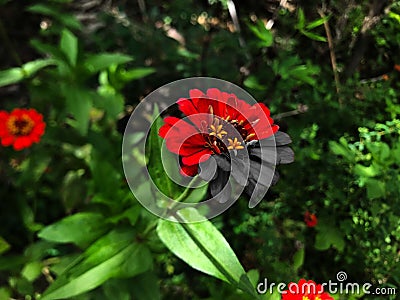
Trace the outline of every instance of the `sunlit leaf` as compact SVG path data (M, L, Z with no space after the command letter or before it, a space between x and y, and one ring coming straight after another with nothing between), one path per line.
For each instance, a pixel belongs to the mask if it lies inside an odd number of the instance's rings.
M157 228L157 232L160 238L167 247L176 255L192 267L198 270L232 284L252 295L256 297L256 293L244 270L230 246L221 233L215 228L211 222L203 218L204 221L195 223L179 223L166 220L160 220ZM202 218L194 208L180 210L177 214L177 218L181 221L191 222L190 220Z

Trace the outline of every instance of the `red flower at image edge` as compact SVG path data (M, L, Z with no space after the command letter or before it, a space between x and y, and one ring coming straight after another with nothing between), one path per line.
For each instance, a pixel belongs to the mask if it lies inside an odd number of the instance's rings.
M0 137L2 146L10 146L12 145L15 150L21 150L29 147L34 143L38 143L44 133L46 125L43 121L43 116L34 109L22 109L18 108L9 113L5 111L0 111Z
M183 175L193 176L198 173L198 167L200 163L208 159L210 155L217 154L226 153L230 150L240 150L245 148L244 143L239 141L249 142L264 139L270 137L278 130L278 126L273 124L269 109L262 103L251 105L242 100L238 99L234 94L223 92L215 88L207 89L207 95L196 89L190 90L190 99L181 98L178 101L179 110L186 115L193 125L178 118L170 116L164 119L165 124L159 129L159 135L164 139L168 133L166 141L167 148L172 152L178 154L182 157L181 164L181 171ZM226 125L228 123L239 132L241 136L235 136L234 132L229 132Z
M314 227L318 224L318 220L315 214L308 211L306 211L304 215L304 222L306 223L307 227Z
M284 291L282 295L282 300L334 300L327 292L324 292L323 286L314 282L315 281L302 279L297 283L291 282L288 287L288 290Z

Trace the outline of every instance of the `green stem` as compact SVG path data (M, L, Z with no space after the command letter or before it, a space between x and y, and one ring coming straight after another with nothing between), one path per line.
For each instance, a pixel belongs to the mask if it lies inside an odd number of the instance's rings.
M177 199L174 199L174 201L168 209L166 209L161 217L164 217L167 212L167 211L172 209L181 202L186 199L189 194L191 189L193 188L200 178L198 175L191 180L185 190L180 195ZM144 236L148 235L149 233L150 232L156 228L158 223L158 219L155 221L150 223L145 229L142 234Z
M197 182L199 178L199 177L197 174L189 183L188 185L181 195L176 199L174 200L177 202L182 202L188 195L190 191L195 185ZM172 205L172 207L170 207L170 209L174 207L176 205Z

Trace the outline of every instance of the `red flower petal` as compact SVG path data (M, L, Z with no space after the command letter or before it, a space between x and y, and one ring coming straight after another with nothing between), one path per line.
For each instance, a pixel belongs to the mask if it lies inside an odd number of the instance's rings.
M182 163L189 166L196 165L209 159L210 155L213 154L211 150L206 148L198 152L192 154L188 156L184 156L182 159Z
M25 136L20 137L16 138L14 143L13 146L15 150L19 151L23 149L31 146L33 142L32 141L29 137Z
M194 165L190 166L186 165L181 165L181 167L180 171L182 175L187 176L193 177L194 176L198 173L198 165Z

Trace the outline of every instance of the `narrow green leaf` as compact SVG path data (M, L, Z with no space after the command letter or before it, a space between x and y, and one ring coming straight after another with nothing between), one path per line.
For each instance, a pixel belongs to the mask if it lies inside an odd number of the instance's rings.
M316 20L308 24L307 24L305 28L308 30L310 30L322 25L327 21L330 19L331 15L327 15L329 16L326 16L322 18Z
M0 87L12 84L17 83L23 79L24 79L24 73L22 69L20 68L13 68L2 71L0 71Z
M327 42L327 39L324 37L313 33L308 31L302 30L301 29L301 33L309 38L314 40L323 42Z
M104 70L108 68L113 65L119 65L124 64L130 61L132 61L133 58L130 56L118 53L99 53L101 54L92 55L87 58L84 63L85 66L89 73L96 73L102 70Z
M38 236L43 239L50 241L61 243L73 243L80 247L83 247L89 244L98 238L107 231L108 227L105 223L103 215L98 213L86 212L81 212L67 217L53 224L46 227L39 232Z
M66 29L62 31L60 43L60 48L66 56L71 66L75 67L76 65L78 54L78 40L76 36L73 33Z
M305 17L304 12L302 8L299 8L298 13L298 20L297 29L302 30L305 26Z
M148 270L152 267L152 260L150 251L143 245L135 242L135 236L130 227L125 229L118 229L111 232L97 241L91 246L64 272L52 283L42 296L41 300L63 299L75 296L91 290L99 286L107 280L111 278L126 278L135 276Z
M215 277L232 284L253 296L257 296L255 290L235 254L221 233L216 229L212 223L203 217L193 208L189 208L178 211L177 217L181 221L189 222L194 219L203 219L203 222L191 223L178 223L165 220L160 220L157 228L157 232L162 242L177 256L187 263L193 268Z
M262 45L264 47L270 47L273 43L273 35L271 31L266 28L264 23L262 22L264 21L259 20L256 25L253 25L249 23L247 24L249 28L261 41L260 45Z
M121 79L127 82L145 77L156 72L156 69L152 68L136 68L134 69L133 69L125 71L121 71L120 75Z

